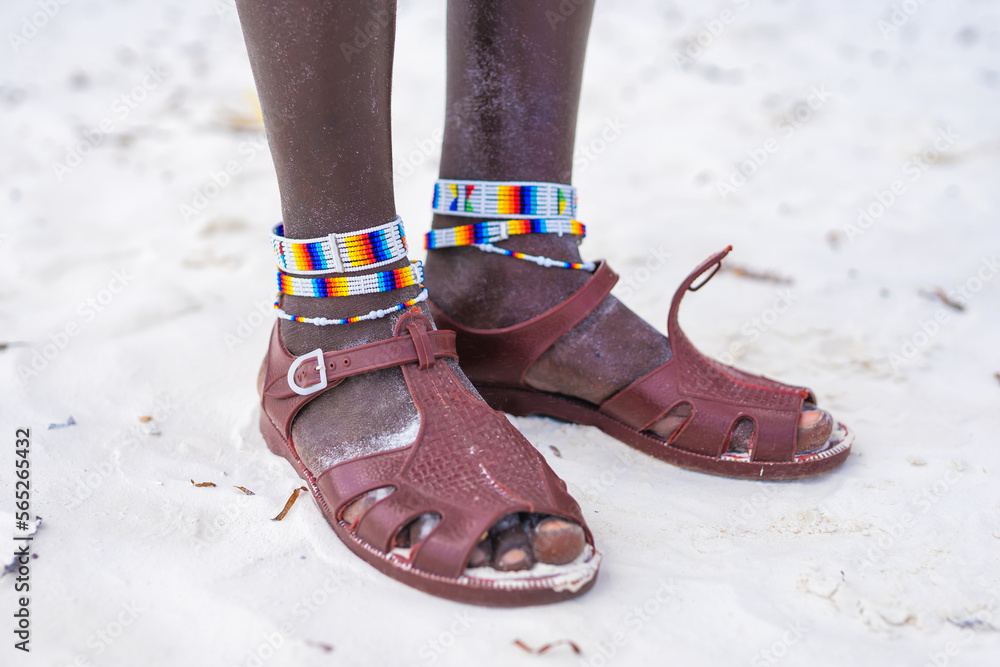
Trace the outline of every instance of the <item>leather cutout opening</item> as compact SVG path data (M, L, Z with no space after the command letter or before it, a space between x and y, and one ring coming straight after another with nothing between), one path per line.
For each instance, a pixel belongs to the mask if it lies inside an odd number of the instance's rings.
M397 534L395 538L393 548L405 549L415 547L429 535L439 523L442 517L437 513L426 513L419 516L404 526Z
M689 421L693 412L691 404L687 402L681 402L674 406L649 429L662 438L669 440Z
M740 417L734 424L730 434L729 444L726 453L733 454L747 454L752 441L755 428L753 420L748 417Z
M392 485L375 489L359 496L346 505L341 512L340 519L352 530L356 529L358 524L365 514L378 502L384 499L393 493L396 489Z

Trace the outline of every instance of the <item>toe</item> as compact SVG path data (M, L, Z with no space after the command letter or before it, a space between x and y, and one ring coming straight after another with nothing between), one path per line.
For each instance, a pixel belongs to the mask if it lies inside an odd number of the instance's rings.
M493 552L493 541L488 531L481 537L479 542L473 549L470 555L469 561L467 566L470 568L483 567L488 565L492 562Z
M801 414L799 421L796 450L800 453L812 451L822 448L827 442L832 434L834 423L830 414L822 410L812 407L807 407Z
M581 526L575 523L554 517L544 517L534 523L532 534L532 545L534 556L537 561L549 564L560 565L569 563L576 559L583 550L585 543L585 534Z
M514 571L530 569L534 563L533 553L528 532L523 522L515 514L500 521L494 528L493 553L493 567L498 570L505 571Z

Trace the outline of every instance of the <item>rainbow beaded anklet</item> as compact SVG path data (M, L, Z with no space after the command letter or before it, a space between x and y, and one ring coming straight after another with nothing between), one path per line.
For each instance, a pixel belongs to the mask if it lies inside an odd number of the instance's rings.
M428 299L428 292L425 287L417 297L392 307L385 309L374 310L364 315L338 319L330 319L323 317L306 317L290 315L280 308L279 301L275 301L274 306L277 316L282 319L319 326L324 326L355 323L362 321L378 319L395 312L398 312Z
M484 252L498 254L532 262L541 266L595 271L597 265L593 262L575 263L522 253L498 247L493 242L505 240L511 236L525 234L567 234L585 236L585 225L571 218L576 212L577 190L571 186L551 183L527 182L497 182L438 180L435 186L432 210L438 214L483 217L507 214L544 214L549 217L524 219L488 221L451 228L433 230L425 235L425 247L429 250L450 247L472 246Z
M532 262L544 267L566 268L593 271L597 266L593 263L571 263L540 256L529 255L497 247L492 242L504 240L514 235L550 233L561 236L565 234L585 236L585 226L580 222L566 218L532 219L483 222L451 228L432 230L425 235L425 248L431 250L448 247L474 246L482 251L503 255Z
M562 217L571 218L575 216L577 200L576 187L553 183L512 181L506 182L460 180L439 180L435 183L432 210L436 213L472 217L517 216L536 216L542 218Z
M407 251L404 226L398 215L392 222L370 228L342 234L332 233L324 237L302 240L285 238L282 224L276 225L272 233L271 240L278 264L277 280L279 295L273 304L279 319L323 326L351 323L381 318L426 300L429 294L424 288L418 296L390 308L373 310L363 315L337 319L296 316L286 312L280 307L281 295L312 297L337 297L379 293L422 284L423 271L421 262L413 262L407 267L360 276L300 277L309 275L350 272L382 266L406 257Z
M270 240L280 269L302 275L351 272L386 265L405 257L407 253L404 226L399 216L389 223L358 231L340 234L332 233L324 237L300 240L284 238L282 224L275 225Z
M423 283L423 271L421 262L415 260L407 267L361 276L310 278L292 276L279 270L277 274L278 289L281 294L311 297L334 297L370 294L389 291Z

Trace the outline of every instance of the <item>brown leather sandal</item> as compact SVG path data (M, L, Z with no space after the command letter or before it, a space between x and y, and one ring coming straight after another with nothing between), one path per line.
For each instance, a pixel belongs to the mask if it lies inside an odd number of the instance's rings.
M307 483L319 507L341 540L357 555L387 575L417 589L452 600L490 606L519 606L551 603L579 596L594 586L601 559L578 505L539 453L507 420L466 389L445 360L457 358L453 331L437 331L417 306L408 310L396 321L394 338L333 352L314 351L296 358L285 349L275 324L261 375L261 430L271 451L287 458ZM308 470L296 453L290 430L295 416L308 402L351 376L399 365L420 416L420 431L412 445L359 457L317 472ZM588 543L580 557L568 566L538 565L522 572L500 572L488 567L467 569L470 554L481 538L501 517L518 512L547 514L575 522L584 528ZM394 539L411 520L428 513L441 517L431 534L409 549L396 548ZM352 526L341 520L345 508L364 494L387 486L394 490L367 510Z
M798 420L804 404L816 404L812 391L737 370L705 357L687 340L676 319L684 292L698 290L718 271L731 246L705 261L687 277L673 297L667 323L672 359L597 405L569 396L535 390L524 382L529 368L555 342L593 311L608 295L619 277L601 260L589 281L561 304L518 325L492 330L465 328L429 301L436 323L456 332L462 368L489 404L517 416L543 415L578 424L595 426L624 443L667 462L706 473L742 478L787 479L815 475L839 466L847 457L855 436L839 422L825 446L816 451L799 454L796 450ZM684 403L690 407L690 415L666 440L648 429ZM730 451L733 430L740 419L751 419L754 429L747 451ZM713 273L695 287L694 282L711 268Z

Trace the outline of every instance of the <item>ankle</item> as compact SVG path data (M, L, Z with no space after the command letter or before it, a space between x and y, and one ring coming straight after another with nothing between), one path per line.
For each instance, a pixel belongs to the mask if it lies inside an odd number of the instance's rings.
M427 287L435 303L447 313L460 316L464 325L480 328L495 328L517 324L556 306L585 283L591 274L586 271L540 266L534 263L481 251L476 247L439 248L428 253L425 269ZM540 234L525 234L494 242L495 246L516 252L545 257L560 261L578 263L582 261L579 250L581 237L572 235ZM454 216L434 215L433 227L437 229L477 223L487 219Z
M303 354L319 347L325 350L343 349L392 337L395 318L390 316L347 323L322 326L310 323L282 319L279 326L282 341L292 354ZM280 309L292 316L333 320L363 316L373 311L388 310L418 298L423 290L423 285L411 285L389 291L376 293L322 298L318 297L284 295L280 302ZM359 277L364 275L406 267L409 263L406 258L375 270L351 274Z

